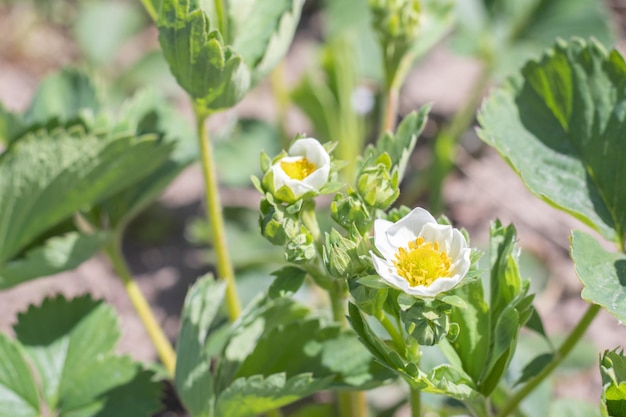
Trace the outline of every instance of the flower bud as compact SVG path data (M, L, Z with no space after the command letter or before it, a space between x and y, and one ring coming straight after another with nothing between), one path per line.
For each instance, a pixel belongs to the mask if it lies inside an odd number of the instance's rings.
M440 304L439 306L435 306L420 302L405 311L402 311L400 317L408 333L422 346L433 346L447 336L450 328L449 309L445 304Z
M323 256L324 263L329 273L336 278L350 278L353 272L353 258L356 256L355 251L357 244L349 239L344 238L341 234L332 228L330 234L326 234Z
M375 166L367 167L363 169L357 181L357 190L359 194L363 199L365 203L374 208L385 209L395 201L399 194L397 171L392 176L385 165L381 164Z

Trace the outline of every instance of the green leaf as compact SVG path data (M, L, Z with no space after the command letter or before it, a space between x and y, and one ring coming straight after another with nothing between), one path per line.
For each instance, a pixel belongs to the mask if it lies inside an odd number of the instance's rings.
M208 417L213 416L213 407L215 402L211 364L212 356L217 354L221 349L221 344L218 337L212 340L210 331L213 326L225 293L225 286L223 282L216 283L210 275L197 281L187 294L183 308L181 329L177 346L177 360L175 374L175 383L178 394L182 402L193 417Z
M0 416L7 417L37 417L41 415L39 399L36 383L26 358L19 344L11 340L4 334L0 333Z
M513 2L505 0L466 0L457 2L458 29L453 40L457 48L491 62L495 69L496 75L501 77L517 70L524 61L538 54L558 38L567 38L578 36L586 38L594 37L607 46L613 44L615 37L610 26L609 11L604 3L593 0L520 0Z
M9 288L23 282L36 278L46 276L73 269L96 254L109 239L109 234L102 232L89 235L71 232L64 235L50 238L41 245L26 252L25 256L8 262L0 271L0 288Z
M22 123L21 117L17 114L10 111L5 108L0 101L0 144L6 146L16 137L23 128Z
M45 78L40 84L29 107L23 116L23 124L26 126L35 124L40 125L46 125L50 120L55 119L62 123L71 121L88 112L95 114L101 109L100 93L91 78L85 72L71 68L67 68Z
M606 252L595 239L587 234L579 231L574 231L571 240L571 255L575 265L576 272L584 286L582 293L582 297L589 302L603 306L621 322L626 322L626 306L624 302L626 298L626 255L617 253Z
M151 381L151 374L144 371L127 357L114 356L113 350L119 336L116 317L112 308L87 296L68 301L61 297L45 300L40 307L31 307L27 312L20 315L14 330L35 373L46 408L61 417L113 416L118 415L149 416L159 407L159 385ZM3 355L0 361L7 361Z
M154 134L137 137L122 134L107 136L85 133L79 126L70 130L58 128L52 131L41 130L27 135L17 141L0 156L0 243L0 268L44 232L66 219L76 212L108 197L146 176L162 163L168 156L171 148L158 145Z
M239 378L219 395L216 408L216 414L220 416L239 417L249 417L278 408L321 390L326 386L326 380L316 380L310 375L305 374L287 378L284 373L264 377L259 375L248 378Z
M554 357L554 353L542 353L534 358L523 368L522 373L519 378L515 383L514 386L520 385L534 377L538 374L552 361Z
M306 271L294 266L287 266L271 274L277 278L272 283L269 289L268 294L270 298L275 298L293 295L302 285L306 276Z
M614 180L626 176L626 145L620 132L624 129L626 93L622 87L626 81L626 64L617 51L606 52L598 43L575 40L569 43L559 42L539 61L531 61L522 70L523 78L516 78L490 96L482 108L479 117L482 128L480 135L484 141L495 147L521 177L531 192L556 207L570 214L599 231L607 239L623 243L626 226L626 189Z
M224 43L222 36L216 29L215 22L210 22L205 12L199 8L198 2L193 0L163 0L158 20L159 40L165 57L176 80L194 100L197 111L210 112L231 107L239 101L250 87L250 72L240 55Z
M623 352L613 351L605 351L601 358L600 369L602 377L603 386L602 401L601 408L604 417L622 417L626 416L626 357L624 357Z
M426 104L417 112L412 112L403 119L396 131L395 135L387 134L382 136L378 141L376 145L376 149L380 155L386 151L391 158L392 166L397 167L400 182L403 178L409 158L415 147L418 138L425 126L431 106Z

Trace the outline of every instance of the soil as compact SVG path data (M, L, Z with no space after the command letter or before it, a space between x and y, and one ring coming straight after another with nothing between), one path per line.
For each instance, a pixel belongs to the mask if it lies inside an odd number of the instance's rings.
M580 297L581 287L568 254L569 236L573 229L588 230L585 226L544 203L529 193L519 179L494 151L481 145L471 130L463 140L464 147L459 151L456 171L446 180L444 191L446 213L457 226L468 229L475 245L484 247L488 237L489 223L496 218L516 224L520 245L537 268L527 270L538 277L536 306L543 318L548 333L565 333L575 325L587 305ZM188 287L211 268L202 261L202 250L186 240L185 229L191 219L203 216L201 172L198 166L191 166L174 181L156 205L133 226L124 243L124 252L137 281L170 339L174 341L178 332L180 311ZM51 71L76 60L79 54L66 28L41 21L27 6L0 7L0 99L9 109L20 110L26 107L40 79ZM60 293L69 297L89 293L110 303L119 312L122 335L117 350L141 361L153 361L157 356L122 286L103 257L96 257L73 271L37 280L0 292L0 331L9 333L18 313L47 296ZM437 48L413 70L403 91L400 112L404 114L428 102L433 102L433 120L445 120L455 112L468 94L480 67L473 60L454 55L444 45ZM615 348L626 343L626 329L607 313L602 312L586 335L598 351ZM217 126L232 113L272 120L274 112L268 84L263 84L234 110L213 119L210 126ZM598 401L600 393L599 375L595 367L574 378L568 376L567 384L557 382L557 395ZM293 79L302 66L301 54L305 54L308 38L300 34L288 57L289 78ZM142 231L151 220L167 223L168 234L148 243L133 231ZM255 194L223 189L223 200L258 207ZM428 157L428 146L437 123L431 123L412 162L416 170ZM156 31L149 29L138 36L134 48L157 47ZM171 417L185 415L169 389L166 397L168 411L159 415ZM306 130L307 124L302 115L295 111L289 114L289 121L294 130ZM619 0L614 0L615 21L620 24L624 7ZM189 108L181 104L181 110L189 115Z

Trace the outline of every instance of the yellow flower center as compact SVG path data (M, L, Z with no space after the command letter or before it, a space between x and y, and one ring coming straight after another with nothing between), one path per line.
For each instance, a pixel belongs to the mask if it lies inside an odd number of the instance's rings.
M282 169L290 178L298 180L302 180L307 177L316 170L315 164L311 162L306 158L302 157L301 159L291 162L281 162L280 165Z
M446 252L440 252L438 243L426 242L421 237L409 243L408 249L400 248L397 254L394 263L400 276L406 279L412 287L421 285L425 286L429 286L438 278L448 276L451 263L451 259Z

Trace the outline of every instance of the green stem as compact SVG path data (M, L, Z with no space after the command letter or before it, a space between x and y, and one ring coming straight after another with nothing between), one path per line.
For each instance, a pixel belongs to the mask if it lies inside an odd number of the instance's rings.
M430 192L430 208L433 213L439 213L443 210L442 191L442 186L446 177L454 165L456 147L461 137L468 129L472 123L477 109L482 99L485 90L490 81L492 71L492 67L488 62L484 62L483 69L473 87L469 97L460 111L454 117L448 126L441 130L435 139L434 146L433 164L431 168L429 194Z
M121 238L117 235L105 249L105 252L110 260L114 270L120 279L153 344L154 345L162 363L169 373L170 378L173 378L175 370L176 356L175 352L173 348L154 315L148 303L137 284L133 279L128 267L123 257L121 250Z
M265 413L266 417L282 417L283 415L280 409L272 409L274 410L270 410Z
M421 391L418 389L410 388L410 401L411 413L411 417L420 417L421 415Z
M152 19L152 20L156 22L158 18L158 14L150 0L140 0L146 11Z
M399 89L393 86L392 86L387 89L385 96L385 100L383 110L382 120L380 132L380 136L382 136L387 132L392 132L395 130L397 117L397 111L399 100Z
M229 29L228 24L228 18L226 9L226 5L224 0L215 0L215 8L217 16L218 22L218 27L221 34L226 44L230 44L229 43L230 38L228 32Z
M285 78L285 67L284 60L281 60L271 72L269 78L276 105L276 123L280 134L281 144L283 149L287 149L289 146L291 141L287 129L287 114L291 101L289 90L286 85Z
M514 411L522 400L550 375L555 368L564 360L581 338L600 310L600 305L592 304L576 326L561 346L555 353L553 360L538 374L533 378L517 392L515 393L498 413L496 417L506 417Z
M400 352L405 352L405 344L401 332L394 325L384 313L378 319L387 332L390 336L396 348Z
M226 282L226 298L228 314L231 321L235 321L241 312L241 306L237 292L233 267L229 255L222 211L222 207L219 196L219 189L212 147L206 127L206 120L207 116L196 110L196 117L201 161L205 183L207 218L211 225L212 239L217 260L217 271L218 277Z

